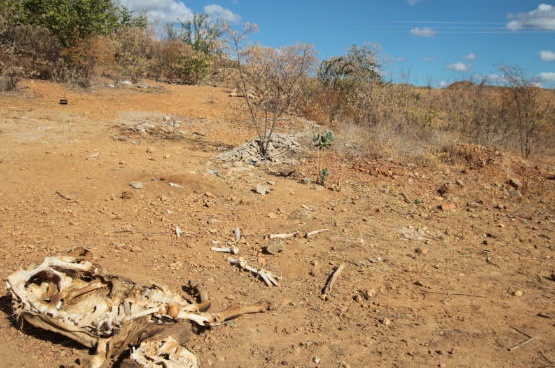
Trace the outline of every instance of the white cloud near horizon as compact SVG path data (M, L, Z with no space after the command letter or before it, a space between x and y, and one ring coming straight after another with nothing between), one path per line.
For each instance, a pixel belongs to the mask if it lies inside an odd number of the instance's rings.
M140 15L144 14L150 22L160 26L178 21L187 21L192 19L194 12L183 3L175 0L123 0L121 4Z
M465 54L464 59L470 60L474 60L476 59L476 55L471 53L466 55Z
M434 30L428 27L421 28L419 27L415 27L410 30L410 34L420 37L432 37L436 36L437 32Z
M543 72L538 74L538 79L543 83L555 83L555 72Z
M193 17L194 11L186 6L184 2L176 0L122 0L122 4L139 15L145 14L149 21L160 27L164 27L167 23L173 23L179 21L190 21ZM204 6L203 12L210 17L228 22L237 22L241 20L241 17L230 10L226 9L219 5L215 4Z
M524 29L551 30L555 30L555 7L549 4L542 3L535 9L524 13L520 13L515 16L510 17L515 19L509 22L506 27L510 30L515 32Z
M204 7L204 12L210 17L230 23L236 23L241 21L241 17L230 10L226 9L219 5L215 4L211 4Z
M461 62L458 62L447 65L446 68L448 69L461 72L467 71L469 68L467 65Z
M550 51L546 50L542 50L541 52L540 50L540 60L546 62L550 62L555 61L555 52Z

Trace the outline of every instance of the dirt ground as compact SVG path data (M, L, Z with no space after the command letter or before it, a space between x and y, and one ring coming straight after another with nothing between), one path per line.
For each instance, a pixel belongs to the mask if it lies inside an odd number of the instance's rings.
M121 88L99 87L83 92L57 84L24 80L16 92L0 95L0 267L3 279L19 268L42 262L43 257L79 246L89 247L104 270L144 283L157 282L179 292L192 278L207 288L215 310L234 304L271 300L271 312L244 316L195 336L188 346L207 367L555 367L555 160L524 160L505 152L469 145L456 146L446 153L454 163L430 168L385 158L373 160L344 152L349 143L340 133L328 158L330 173L328 189L315 184L315 154L308 144L287 177L279 176L287 167L218 160L215 156L254 137L247 125L233 119L234 100L226 89L152 84ZM34 329L11 318L11 298L5 291L0 301L0 367L61 367L88 353L64 337ZM230 265L226 255L210 249L235 241L235 228L240 228L239 252L253 267L266 269L281 277L279 286L270 287L250 273ZM179 138L168 134L143 134L120 128L124 123L179 121ZM328 294L321 293L331 273L341 264L346 264ZM271 243L274 255L265 251L271 234L297 232L296 236ZM314 129L294 123L286 129ZM131 182L142 182L142 190L130 187ZM265 196L253 190L258 186L267 189ZM308 231L328 229L306 238ZM185 234L175 235L176 226Z

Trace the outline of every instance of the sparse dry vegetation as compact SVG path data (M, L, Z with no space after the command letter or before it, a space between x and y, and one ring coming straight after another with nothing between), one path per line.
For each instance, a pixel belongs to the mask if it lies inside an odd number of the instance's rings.
M442 90L386 82L381 75L380 48L375 45L352 46L345 54L323 60L315 70L316 52L310 45L285 46L278 49L248 45L245 38L256 28L250 24L243 33L231 30L228 24L211 21L206 15L196 14L192 20L175 25L168 25L166 38L160 39L146 20L111 1L72 0L75 4L68 11L55 1L9 0L0 4L0 90L13 90L20 78L27 77L69 82L88 87L97 76L110 77L116 83L126 79L136 82L145 78L165 82L197 85L207 81L238 90L244 99L244 108L260 142L260 153L263 158L272 134L285 114L301 115L340 132L358 132L353 137L366 156L403 158L431 164L438 158L435 154L441 147L463 142L492 146L520 152L522 156L552 154L555 150L553 92L535 87L518 67L502 67L500 71L506 83L505 87L467 81L456 83ZM46 16L56 10L56 16Z
M23 267L79 245L96 253L96 263L109 273L201 297L193 285L209 290L215 308L238 302L271 301L272 311L253 318L243 318L211 331L201 329L187 344L205 367L548 367L555 363L553 263L555 248L555 91L536 88L517 67L502 67L505 85L489 85L481 81L461 81L441 90L385 81L379 46L352 46L346 53L318 63L314 47L303 44L273 48L248 44L249 24L241 34L200 14L159 36L152 25L108 1L80 0L5 0L0 2L0 189L0 263L5 277ZM6 366L60 367L83 363L90 349L80 349L62 335L34 329L19 319L9 294L0 298L0 360ZM46 6L63 3L106 5L114 19L88 33L63 32L63 39L51 24L24 17L24 5ZM52 309L76 305L49 284L59 276L42 274L28 281ZM119 331L111 318L91 329ZM106 367L124 367L126 362L116 361ZM230 261L226 252L240 253ZM116 311L123 319L126 307ZM103 285L94 293L107 293Z

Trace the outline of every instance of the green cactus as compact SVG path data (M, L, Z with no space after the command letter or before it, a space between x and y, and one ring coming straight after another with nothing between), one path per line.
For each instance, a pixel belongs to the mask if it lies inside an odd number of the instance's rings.
M329 171L328 168L322 168L322 164L324 157L325 149L330 147L335 138L333 133L331 130L327 130L322 133L313 133L313 141L318 150L318 174L319 172L318 183L324 187L329 175Z

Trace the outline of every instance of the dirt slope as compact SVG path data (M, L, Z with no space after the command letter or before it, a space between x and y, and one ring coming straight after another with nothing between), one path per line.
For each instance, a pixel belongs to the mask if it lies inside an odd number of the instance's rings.
M216 155L253 137L248 128L234 118L233 100L224 89L149 84L124 88L98 88L88 93L49 83L25 80L17 93L0 95L0 262L3 279L19 268L40 262L45 256L77 246L89 247L105 270L145 283L155 281L178 291L191 279L198 280L209 292L216 310L235 302L248 303L269 299L274 307L270 313L245 316L195 337L189 345L206 367L555 367L555 200L554 161L530 162L493 149L464 145L452 148L453 165L431 169L392 160L350 160L336 153L329 156L331 191L302 180L314 176L314 155L309 151L299 155L294 175L287 178L268 174L278 169L215 159ZM88 353L66 339L22 325L10 318L10 298L5 292L0 300L0 365L6 367L60 367ZM241 229L240 254L257 268L265 268L282 277L279 287L268 287L259 279L228 264L225 255L209 250L213 245L234 241L234 228ZM175 131L158 130L159 134L141 134L120 128L122 124L146 122L159 126L178 120L179 140L172 135ZM299 232L298 236L282 240L283 251L273 255L264 252L270 234ZM328 296L321 293L331 272L342 263L346 265ZM307 238L302 235L321 228L329 230ZM262 185L270 191L264 196L252 189ZM143 189L131 189L130 182L142 182ZM176 226L186 234L176 237Z

